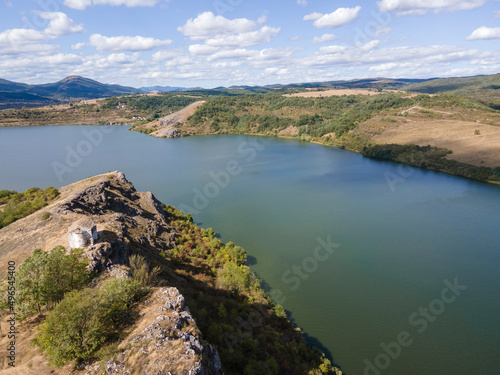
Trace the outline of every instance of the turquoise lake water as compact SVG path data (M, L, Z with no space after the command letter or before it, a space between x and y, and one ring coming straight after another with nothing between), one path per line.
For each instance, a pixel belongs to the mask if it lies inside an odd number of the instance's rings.
M241 136L201 136L171 140L154 138L119 127L75 126L0 128L0 189L23 191L30 187L63 186L86 177L115 170L123 171L138 190L151 191L162 201L192 213L195 221L220 233L223 241L232 241L248 250L251 268L262 280L267 291L284 306L293 322L302 328L310 342L318 346L337 362L347 374L440 375L500 375L500 188L446 175L368 159L348 151L282 139Z

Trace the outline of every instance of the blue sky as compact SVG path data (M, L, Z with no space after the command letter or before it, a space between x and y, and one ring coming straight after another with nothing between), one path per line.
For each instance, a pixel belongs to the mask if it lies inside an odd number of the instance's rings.
M44 83L57 81L69 75L79 75L105 82L139 87L156 85L213 87L218 86L287 83L375 77L416 78L461 76L500 73L500 0L401 0L357 1L289 0L285 1L237 0L0 0L0 78L29 83Z

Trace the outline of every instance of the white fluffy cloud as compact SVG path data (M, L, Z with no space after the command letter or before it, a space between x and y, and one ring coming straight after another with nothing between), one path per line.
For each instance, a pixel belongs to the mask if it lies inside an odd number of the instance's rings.
M212 38L216 36L228 35L236 33L242 33L249 32L256 27L257 23L254 21L243 18L231 20L219 15L215 15L211 12L204 12L194 19L189 19L184 26L177 28L180 32L194 40L200 40Z
M325 46L320 48L320 51L325 54L336 54L344 52L348 50L349 49L345 46L336 45L332 45L330 46Z
M490 39L500 39L500 27L492 28L491 28L483 26L473 31L466 39L469 40Z
M105 52L130 51L142 51L151 50L163 46L171 44L172 40L161 40L153 38L138 36L124 36L108 37L98 34L92 34L89 40L90 45L96 47L98 51Z
M335 28L346 24L357 18L358 14L361 9L360 5L353 8L339 8L335 11L329 14L324 14L316 12L306 15L303 19L307 21L310 20L314 20L313 25L317 28Z
M347 66L352 67L356 66L369 67L379 64L394 63L402 63L411 62L415 67L424 65L432 67L436 67L445 64L468 61L478 58L486 56L488 53L461 47L441 45L409 47L398 47L374 49L374 43L369 43L361 46L362 48L352 48L342 51L337 45L330 49L326 47L321 48L319 53L310 58L305 59L300 62L306 66L326 66L330 67L335 66Z
M68 17L65 13L59 12L40 12L39 16L44 19L49 20L49 23L47 27L44 31L45 35L50 38L56 38L60 36L65 35L76 33L79 33L84 31L83 25L76 25L73 20Z
M92 5L92 0L65 0L64 3L64 5L73 9L83 10L87 7Z
M56 48L55 46L45 45L39 43L47 39L43 32L30 29L9 29L0 33L0 54L15 54L35 52L41 53L42 52L53 52Z
M377 40L373 40L369 42L365 44L359 42L355 45L361 50L364 51L368 51L373 49L379 45L381 41Z
M381 11L386 11L390 12L394 11L398 12L398 15L422 15L426 14L428 10L432 9L437 10L448 10L452 11L461 10L468 10L480 7L485 4L487 0L383 0L376 3Z
M209 46L222 47L232 48L237 47L245 47L269 42L271 38L279 33L280 28L274 28L265 26L260 29L256 31L249 32L226 36L222 36L218 38L206 39L205 44Z
M222 16L217 16L210 12L204 12L195 18L190 19L182 26L177 29L192 40L196 40L203 41L203 44L194 44L189 46L189 51L192 56L202 58L209 62L224 59L230 59L243 60L259 55L259 50L247 50L246 47L267 43L280 32L280 28L271 27L266 25L260 27L259 25L266 21L262 16L257 22L245 18L233 19L229 19Z
M209 56L207 60L208 62L212 61L222 59L247 58L253 56L259 53L258 51L252 50L243 49L239 49L223 50L215 53Z
M314 37L312 43L315 44L321 43L329 41L332 41L336 39L336 36L333 34L323 34L322 36L318 37Z
M74 50L79 50L83 48L84 46L85 48L86 43L77 43L70 46L70 48Z
M38 16L43 19L50 21L44 30L24 29L9 29L0 33L0 53L7 54L34 53L53 52L57 49L57 46L39 44L42 42L51 39L55 39L61 36L85 31L83 25L77 25L65 14L61 12L37 12Z
M71 65L78 64L82 63L83 59L78 55L63 53L58 53L58 54L40 57L36 59L37 63L53 65Z
M211 55L216 53L221 50L220 49L216 47L204 45L205 44L195 44L189 46L189 50L192 55L202 55L206 56Z
M121 6L123 5L129 7L150 6L154 6L160 2L160 0L64 0L64 5L73 9L83 10L92 5L102 5Z
M297 0L296 3L301 6L307 6L308 4L307 0Z

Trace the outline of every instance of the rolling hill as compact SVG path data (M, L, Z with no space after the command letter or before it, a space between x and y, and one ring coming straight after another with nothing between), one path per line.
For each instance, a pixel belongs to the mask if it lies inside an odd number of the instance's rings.
M109 97L113 96L130 94L143 93L143 91L139 89L117 85L104 84L91 79L78 76L69 76L58 82L38 85L31 85L9 81L4 79L0 79L0 108L43 105L60 101L75 99L89 99Z
M431 94L447 93L466 97L479 100L485 104L495 109L500 109L500 74L482 75L469 77L436 79L407 85L404 90Z

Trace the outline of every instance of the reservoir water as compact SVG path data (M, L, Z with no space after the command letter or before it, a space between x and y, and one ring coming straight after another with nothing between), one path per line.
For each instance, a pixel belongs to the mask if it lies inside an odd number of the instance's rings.
M250 256L250 266L263 282L267 291L284 306L293 322L302 328L311 343L320 347L349 375L376 374L407 375L499 375L500 368L500 188L446 175L368 159L348 151L282 139L240 136L202 136L170 140L153 138L121 127L73 126L0 128L0 189L23 191L30 187L63 186L89 176L115 170L123 171L138 190L151 191L163 202L191 212L195 221L220 233L223 241L232 241L245 248Z

